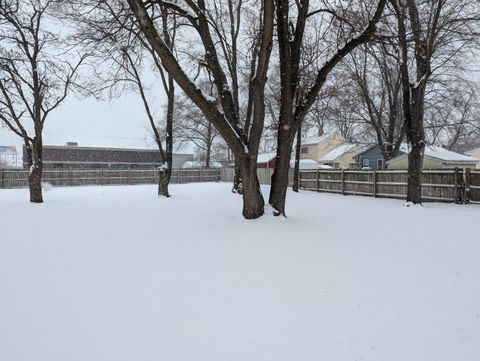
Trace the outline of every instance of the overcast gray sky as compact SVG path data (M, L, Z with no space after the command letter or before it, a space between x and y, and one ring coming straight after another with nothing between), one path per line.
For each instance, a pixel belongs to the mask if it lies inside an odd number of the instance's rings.
M44 145L63 145L68 141L76 141L82 146L118 147L137 148L154 148L155 146L151 136L147 119L139 96L135 94L126 94L115 100L111 101L97 101L92 98L84 99L79 99L72 95L55 111L51 114L47 120L44 133ZM20 138L12 133L6 127L0 127L0 145L16 145L20 154L22 144ZM157 108L157 120L161 117L163 99L156 100Z

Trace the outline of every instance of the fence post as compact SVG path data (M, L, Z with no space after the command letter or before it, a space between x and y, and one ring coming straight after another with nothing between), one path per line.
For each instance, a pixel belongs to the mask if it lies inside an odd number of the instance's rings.
M0 189L3 189L5 187L4 182L5 184L4 177L4 171L0 169Z
M459 168L457 167L455 167L454 172L454 186L455 194L454 192L455 200L455 204L461 203L461 188L460 190L461 185L458 184L458 174Z
M202 182L203 178L202 177L202 170L200 167L199 172L199 176L198 174L199 182Z
M345 195L345 172L343 168L342 170L342 174L341 172L342 178L342 195Z
M470 188L471 174L471 170L470 168L466 168L464 171L464 191L463 198L464 196L463 202L466 204L470 203Z
M377 172L375 171L373 171L373 196L376 197L377 197Z
M319 192L319 171L317 168L316 175L316 192Z

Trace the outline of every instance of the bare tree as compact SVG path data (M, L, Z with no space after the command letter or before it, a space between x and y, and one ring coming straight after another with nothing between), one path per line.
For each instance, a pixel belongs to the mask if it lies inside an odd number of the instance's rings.
M212 155L216 141L219 137L219 133L213 125L204 115L201 111L189 98L183 95L177 98L175 108L175 124L174 129L175 139L178 141L177 144L185 144L190 143L195 146L201 158L204 162L204 167L209 168L211 164Z
M376 24L380 19L387 0L373 1L367 2L366 7L355 1L348 1L342 4L320 1L314 4L319 7L312 9L308 0L302 0L294 2L287 0L277 0L276 12L277 16L277 27L281 81L281 106L279 120L276 165L272 178L272 184L269 200L277 215L285 215L285 206L290 157L293 141L299 127L324 85L330 72L352 51L358 46L368 41L376 29ZM314 70L301 68L302 58L307 36L314 31L315 35L314 42L318 43L323 42L328 45L317 49L317 54L330 53L326 58L320 59L313 64ZM306 26L312 24L315 18L318 24L316 28ZM332 37L338 41L333 46L330 42ZM316 74L311 81L310 78L312 73Z
M41 180L43 169L43 131L48 115L60 105L66 98L75 80L77 72L86 55L68 54L62 51L62 42L58 35L48 29L47 21L50 11L55 11L57 1L39 0L0 0L0 118L12 132L22 138L26 151L26 159L29 169L28 181L30 192L30 201L36 203L43 203ZM77 61L70 61L73 57Z
M173 125L175 98L175 85L172 77L165 72L156 54L151 47L149 43L144 40L127 4L122 1L117 2L90 0L76 0L63 3L64 15L77 26L73 38L77 46L82 46L95 55L97 60L97 69L93 77L97 79L96 83L92 84L92 91L96 94L102 94L106 89L114 98L124 91L134 91L139 94L155 141L158 147L160 160L158 194L167 197L171 196L168 189L172 171L173 149ZM159 122L155 117L151 98L142 74L147 71L155 76L160 82L167 99L165 114L165 131L159 131L158 126ZM175 51L175 43L176 33L179 26L176 15L164 6L160 6L153 16L162 20L161 35L171 52Z
M425 144L425 133L424 122L427 86L435 74L440 73L444 74L453 67L458 67L458 61L470 54L473 47L478 41L478 22L480 18L480 5L477 1L465 0L422 0L418 1L410 0L390 0L397 18L398 26L398 37L402 55L402 83L404 120L406 125L406 136L411 148L408 158L408 177L407 200L415 204L421 202L421 177Z
M259 24L248 24L250 31L253 27L255 35L252 46L251 68L248 74L250 85L247 99L248 109L243 118L240 113L238 85L238 43L241 29L245 27L241 22L242 9L246 5L242 2L234 3L230 0L223 2L217 1L207 4L202 0L195 1L187 0L176 3L158 1L154 2L137 0L128 0L129 5L145 37L160 59L164 68L192 101L201 109L207 119L211 121L233 151L236 163L240 168L243 184L243 216L248 219L257 218L264 213L264 203L256 173L256 160L264 123L265 110L264 91L272 45L274 5L272 0L265 0L261 3ZM149 9L164 5L188 21L191 31L190 35L198 40L204 58L201 65L211 78L219 97L219 101L206 95L196 84L193 76L179 57L173 54L158 31L158 20L149 13ZM193 55L188 49L184 49L186 55Z

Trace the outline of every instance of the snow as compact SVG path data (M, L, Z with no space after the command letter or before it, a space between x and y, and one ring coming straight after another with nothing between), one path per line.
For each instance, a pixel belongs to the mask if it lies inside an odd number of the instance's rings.
M461 162L470 163L476 163L480 162L480 160L476 158L462 154L451 151L438 146L430 145L426 145L424 153L426 156L440 160L445 162L458 163L463 163ZM409 153L410 149L407 143L402 143L400 149L402 152ZM394 159L396 159L407 156L404 154Z
M183 164L182 169L194 169L205 168L205 162L203 161L188 161ZM210 163L210 167L208 168L214 168L218 169L223 168L223 165L220 163L215 161L211 161Z
M299 162L299 169L302 170L315 170L319 169L319 166L317 161L309 159L300 159ZM290 167L293 168L295 167L295 159L292 159L290 162Z
M241 218L241 197L230 192L231 185L222 182L171 186L171 199L156 198L156 186L56 188L45 194L46 204L28 204L28 190L0 190L0 360L17 361L133 361L171 360L176 361L274 361L359 360L382 361L476 361L480 359L480 207L444 204L404 207L402 201L303 192L288 194L288 219L267 215L252 222Z
M323 156L319 161L324 162L329 162L334 161L341 156L350 151L357 146L356 144L346 143L343 144L335 148Z
M425 149L425 155L446 161L453 162L480 162L478 159L451 151L445 149L441 147L428 145Z
M276 158L276 153L266 153L262 154L258 154L257 163L267 163Z
M314 145L318 144L328 138L329 138L337 132L327 132L321 136L314 136L303 139L301 144L303 145L301 146Z

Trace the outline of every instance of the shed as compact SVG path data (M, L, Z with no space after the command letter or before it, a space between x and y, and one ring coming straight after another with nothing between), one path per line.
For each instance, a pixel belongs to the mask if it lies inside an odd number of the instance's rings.
M267 153L265 154L259 154L257 160L257 168L275 168L276 160L276 153Z
M431 145L425 147L423 163L423 168L426 169L471 168L475 168L480 163L480 159L450 151L437 146L429 146ZM386 162L388 169L408 169L408 153L404 153Z

